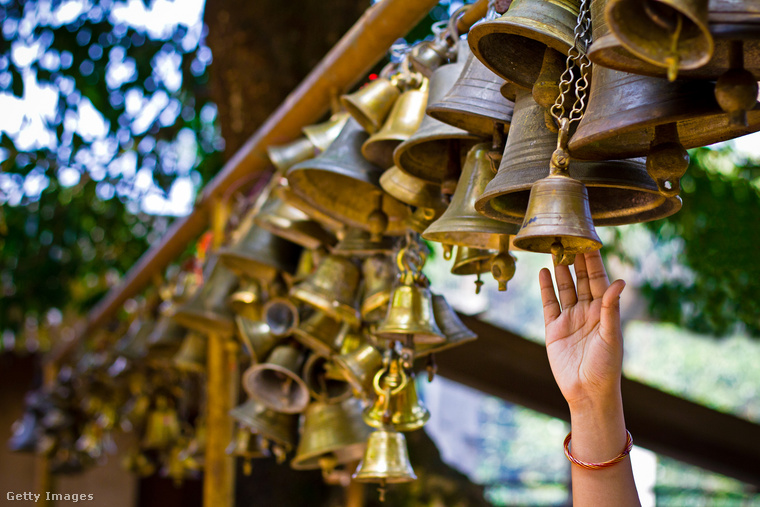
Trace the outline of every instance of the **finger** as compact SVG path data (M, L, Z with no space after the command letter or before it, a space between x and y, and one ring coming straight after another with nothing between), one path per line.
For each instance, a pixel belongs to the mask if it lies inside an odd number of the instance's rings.
M555 275L560 304L563 310L577 303L577 296L574 282L568 266L564 265L557 265L555 268Z
M600 252L598 250L591 252L585 253L585 263L591 294L594 299L602 297L607 289L610 285L605 268L602 261Z
M600 328L602 335L607 337L622 336L620 316L620 296L626 284L623 280L615 280L604 293L602 299L602 307L600 317Z
M577 296L578 301L590 301L593 299L590 288L588 274L584 255L577 255L574 265L574 268L576 276Z
M545 325L549 324L558 318L561 313L560 306L555 291L551 275L548 269L544 268L539 272L539 281L543 306Z

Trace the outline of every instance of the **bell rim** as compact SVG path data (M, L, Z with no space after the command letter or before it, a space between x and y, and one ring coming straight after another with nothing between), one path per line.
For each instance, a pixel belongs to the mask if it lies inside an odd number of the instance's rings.
M254 279L266 283L272 282L276 277L278 268L264 263L255 258L253 255L240 253L233 250L229 247L225 247L219 249L219 258L221 263L228 269L236 274Z
M363 157L379 167L390 168L393 164L393 158L392 153L399 144L408 138L408 136L401 137L395 136L391 133L385 134L378 132L365 141L362 145L361 152Z
M298 414L303 412L309 404L310 397L308 387L300 376L288 369L276 364L266 363L259 363L250 367L243 373L242 384L249 397L255 400L265 407L273 411L285 414ZM282 405L276 405L271 401L252 388L253 380L265 372L276 372L287 376L297 385L305 396L298 396L304 400L299 399L292 403L292 406Z
M453 108L450 101L445 103L441 102L429 106L427 110L429 115L442 122L471 133L481 138L487 138L493 135L494 122L504 123L507 127L511 124L512 118L512 114L506 115L501 119L493 117L494 111L481 107L468 104L461 104L462 108Z
M358 471L351 476L354 481L365 483L378 483L382 481L388 484L401 484L415 481L417 478L413 471L407 475L399 473L398 475L382 475L369 472L365 473Z
M432 150L441 153L448 153L448 141L455 140L464 143L461 149L463 151L467 151L476 144L483 142L483 138L439 121L439 123L449 129L453 130L449 133L437 134L434 138L430 137L426 138L427 132L418 131L415 135L420 137L413 137L402 143L394 150L394 165L407 174L435 185L441 185L444 175L442 171L433 171L414 162L409 160L409 151L428 143L444 144L437 150ZM403 167L406 162L407 167Z
M330 396L318 393L316 389L313 389L311 383L308 379L311 368L314 368L313 363L317 361L329 361L334 354L332 353L326 356L314 352L309 358L304 366L304 380L311 396L315 399L328 404L335 404L340 403L352 397L352 390L353 386L346 380L329 379L337 382L341 382L347 385L344 392L337 396Z
M383 327L378 326L373 334L379 339L386 340L402 340L409 334L413 335L413 342L416 344L435 344L445 342L445 337L441 331L439 335L433 331L419 327L417 328L404 328L387 326Z
M506 229L497 229L493 224L489 222L492 218L480 215L475 219L481 224L485 222L483 226L473 225L473 217L461 218L451 218L445 222L447 229L443 229L443 225L431 224L422 235L423 239L440 243L486 250L499 250L499 235L515 235L518 231L517 227ZM516 225L503 221L497 221L501 224L508 225ZM480 218L485 219L480 222Z
M276 217L271 217L263 218L258 216L254 219L254 223L261 228L279 237L308 249L314 250L323 245L330 246L334 245L337 241L334 236L327 231L315 220L292 220L280 219Z
M298 456L298 451L296 451L296 456L291 461L291 468L298 470L312 470L320 468L319 459L329 455L335 456L337 465L343 465L360 460L363 455L366 444L365 442L357 442L344 446L338 449L328 450L319 452L315 451L308 453L303 456ZM335 450L340 450L343 456L339 457Z
M293 419L287 426L291 428L291 436L284 432L276 432L272 431L272 426L264 424L255 416L249 416L243 412L242 407L251 400L250 399L242 404L232 408L229 412L230 416L239 424L247 428L257 434L282 446L288 451L292 450L295 444L296 424L295 414L291 414L279 413L271 409L267 408L261 411L262 415L265 411L270 411L278 415L282 419L289 418Z
M191 311L180 308L170 317L180 325L191 330L204 334L218 334L229 335L234 333L234 323L232 317L222 315L212 311L204 309L199 312Z

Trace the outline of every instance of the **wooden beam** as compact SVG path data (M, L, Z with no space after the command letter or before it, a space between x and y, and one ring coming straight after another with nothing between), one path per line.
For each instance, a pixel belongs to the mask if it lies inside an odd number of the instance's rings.
M627 426L634 437L636 444L677 460L738 479L760 487L760 425L686 400L624 377L622 387ZM468 316L461 316L464 323L480 336L478 340L457 349L439 354L436 358L440 374L445 377L514 403L569 421L568 408L553 378L544 347L505 330Z

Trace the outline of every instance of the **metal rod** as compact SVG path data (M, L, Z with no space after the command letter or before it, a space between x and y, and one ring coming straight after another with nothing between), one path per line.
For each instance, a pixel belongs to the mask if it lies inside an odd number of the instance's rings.
M156 273L160 272L173 260L208 226L211 207L215 197L221 197L238 181L270 167L265 150L268 145L283 143L299 136L303 126L316 122L329 109L332 96L347 90L363 77L386 53L394 41L405 35L437 4L439 0L383 0L370 7L312 71L255 133L225 165L220 173L206 185L192 213L174 223L161 242L148 250L122 280L90 313L86 324L79 329L75 338L53 352L48 359L56 361L66 356L84 336L107 322L126 300L134 296L150 283Z

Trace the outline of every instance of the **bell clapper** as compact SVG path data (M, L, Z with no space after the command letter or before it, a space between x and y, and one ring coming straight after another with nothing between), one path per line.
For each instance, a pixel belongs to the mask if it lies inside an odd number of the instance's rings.
M667 57L665 61L667 65L667 76L669 81L672 82L676 80L680 61L678 53L678 43L681 33L683 25L683 18L681 14L678 14L675 29L674 28L671 44L671 56Z
M426 369L428 376L428 382L432 382L437 372L437 365L435 359L435 355L432 353L427 356Z
M756 104L758 92L758 84L751 72L744 68L744 51L743 40L734 40L730 42L729 53L729 69L718 80L715 87L715 96L720 106L729 116L729 124L733 126L748 126L747 117L747 111L751 110Z
M379 498L380 502L385 502L387 488L387 484L385 479L384 478L380 480L380 484L378 488Z
M274 453L276 460L276 464L281 464L285 461L287 456L286 453L285 449L281 446L277 444L276 444L272 446L272 452Z
M491 262L491 272L494 278L498 283L498 291L507 291L507 282L513 278L516 270L515 259L509 252L510 238L507 234L499 237L499 250L498 254L494 256Z
M388 215L382 210L384 193L380 190L378 190L375 195L376 203L376 208L369 214L368 221L370 233L370 240L374 242L378 242L382 241L383 232L388 228Z
M442 244L443 250L443 256L444 260L451 260L453 252L453 245L449 244Z
M476 295L480 294L482 286L484 283L481 279L481 271L482 261L477 261L476 264L476 281L474 282L476 287L475 292Z
M679 195L680 191L680 179L688 168L689 162L689 154L680 143L676 123L655 126L655 132L646 163L647 171L657 184L660 192L667 197Z
M503 155L505 139L505 126L502 122L494 121L492 143L491 150L488 152L487 156L491 164L492 173L497 174Z
M243 472L245 476L250 476L252 472L252 463L250 458L245 458L243 464Z

